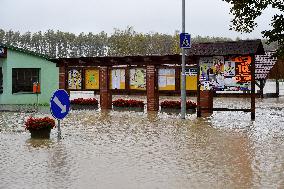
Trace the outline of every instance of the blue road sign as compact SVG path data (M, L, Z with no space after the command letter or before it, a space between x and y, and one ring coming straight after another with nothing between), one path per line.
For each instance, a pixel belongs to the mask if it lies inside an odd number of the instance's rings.
M50 101L50 110L54 118L59 119L63 119L69 112L70 106L70 102L68 93L64 90L62 89L60 89L55 91Z
M191 35L187 33L181 33L180 36L180 48L191 48Z

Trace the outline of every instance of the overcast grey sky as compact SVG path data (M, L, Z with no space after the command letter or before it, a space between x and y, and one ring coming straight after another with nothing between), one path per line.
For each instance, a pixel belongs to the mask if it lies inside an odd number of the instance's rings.
M40 31L45 31L49 29L59 30L67 32L72 32L77 34L81 32L92 32L97 33L104 31L111 35L113 28L125 29L128 26L133 26L135 31L146 33L151 31L162 33L172 34L177 30L181 30L181 4L182 0L0 0L1 11L0 28L7 30L11 29L23 32L29 31L33 32ZM261 31L266 30L270 28L269 24L275 12L273 9L267 9L264 13L258 20L259 27L253 32L249 34L242 34L229 30L230 21L232 17L229 13L230 5L222 0L186 0L186 31L193 35L226 37L237 38L235 37L248 38L262 38Z

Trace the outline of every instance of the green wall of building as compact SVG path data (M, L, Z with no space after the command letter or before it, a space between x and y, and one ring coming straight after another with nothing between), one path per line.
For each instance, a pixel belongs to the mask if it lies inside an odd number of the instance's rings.
M36 94L30 93L29 94L25 93L16 93L12 94L12 68L40 68L39 79L40 77L41 92L42 93L38 94L39 103L49 103L51 97L54 91L59 88L59 69L55 63L49 61L42 57L31 54L24 53L16 50L7 49L7 58L0 58L0 66L2 67L3 79L3 92L0 96L0 104L33 104L37 102L37 98Z

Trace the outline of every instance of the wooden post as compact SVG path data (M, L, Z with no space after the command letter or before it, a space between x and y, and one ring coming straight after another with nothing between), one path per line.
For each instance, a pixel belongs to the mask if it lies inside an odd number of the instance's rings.
M147 111L158 111L159 109L159 101L158 84L158 76L156 67L153 65L149 65L147 66L146 75L147 95Z
M201 117L203 113L208 115L213 113L213 89L209 89L211 90L206 90L200 91L200 107Z
M99 75L100 81L100 105L102 110L105 109L112 109L112 96L111 91L109 85L110 87L110 80L109 76L110 68L106 66L102 66L101 68L100 66L100 77Z
M85 90L86 89L85 85L86 87L85 76L86 68L81 68L81 78L82 76L81 83L81 90Z
M59 89L64 89L66 90L68 86L68 77L67 79L68 74L66 72L68 71L64 68L66 67L61 65L59 68Z
M125 69L125 91L129 92L128 93L129 96L130 92L130 69L128 65Z
M279 79L276 79L276 97L279 97Z
M175 91L179 91L177 92L180 93L181 85L181 68L180 67L176 67L175 70Z
M279 65L278 67L279 63L278 64L276 63L277 72L276 75L277 73L276 78L276 96L279 97Z
M263 93L264 85L264 79L260 79L260 94L261 98L264 98L264 91Z
M255 57L254 55L250 55L252 59L251 66L251 120L255 120Z

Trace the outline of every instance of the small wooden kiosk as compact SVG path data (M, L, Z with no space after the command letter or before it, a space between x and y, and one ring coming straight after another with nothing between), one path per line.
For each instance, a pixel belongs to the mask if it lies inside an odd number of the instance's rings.
M254 120L255 116L255 55L260 55L265 53L262 45L261 40L251 40L249 41L226 42L214 43L205 43L196 45L190 50L189 55L192 56L197 57L198 73L197 104L198 104L197 115L199 118L204 113L211 113L214 111L238 111L251 112L251 119ZM251 109L240 108L242 109L217 108L213 108L213 94L218 91L242 91L250 94L251 102Z

